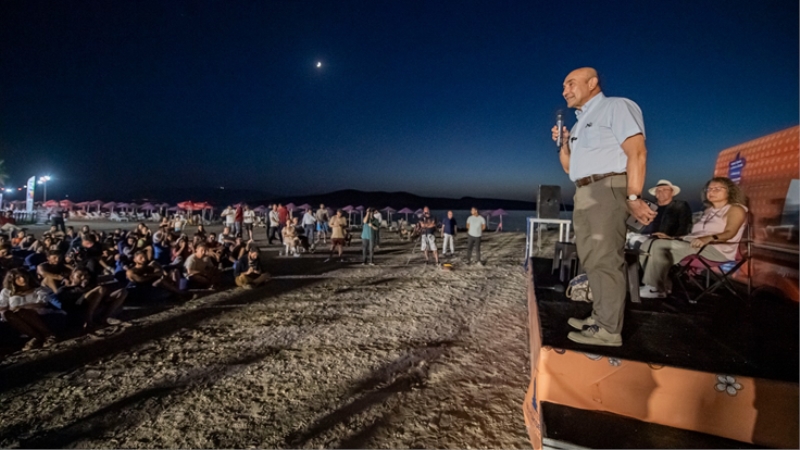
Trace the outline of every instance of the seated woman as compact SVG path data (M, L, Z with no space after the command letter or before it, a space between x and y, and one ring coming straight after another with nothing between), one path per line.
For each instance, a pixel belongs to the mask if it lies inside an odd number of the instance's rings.
M697 223L695 223L690 234L672 239L657 239L643 244L641 248L648 249L649 255L642 255L644 271L643 281L646 286L640 287L640 296L646 298L664 298L671 289L668 277L669 268L687 256L698 253L704 246L701 256L709 260L721 262L735 260L738 244L742 237L747 214L746 199L740 187L725 177L715 177L706 183L704 203L708 206Z
M299 256L297 248L298 242L297 235L297 231L293 224L289 223L283 228L282 232L283 242L286 248L286 254L288 257L291 253L295 256Z
M46 295L43 290L34 284L26 271L19 269L11 269L4 278L2 291L0 291L0 316L19 332L32 338L23 346L23 351L45 346L51 346L55 341L55 335L42 320L38 312L45 308Z

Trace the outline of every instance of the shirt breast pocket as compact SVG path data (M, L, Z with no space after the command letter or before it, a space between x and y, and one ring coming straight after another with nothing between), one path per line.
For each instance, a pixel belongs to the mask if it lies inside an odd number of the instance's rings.
M596 125L585 128L581 134L581 138L583 141L583 145L587 150L600 149L607 149L619 146L610 127L601 125Z

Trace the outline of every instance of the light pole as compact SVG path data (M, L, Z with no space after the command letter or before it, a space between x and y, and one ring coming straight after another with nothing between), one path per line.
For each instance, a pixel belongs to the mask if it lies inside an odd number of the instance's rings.
M47 176L43 176L39 178L38 183L42 185L43 185L43 203L47 202L46 201L46 185L47 181L51 180L51 178L48 174Z

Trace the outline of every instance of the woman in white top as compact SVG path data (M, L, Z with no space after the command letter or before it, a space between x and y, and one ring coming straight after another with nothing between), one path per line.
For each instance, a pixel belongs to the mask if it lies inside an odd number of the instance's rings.
M646 298L664 298L670 289L668 273L671 266L678 263L687 256L695 254L703 248L701 256L709 260L721 262L735 260L739 242L742 237L747 216L746 198L740 187L725 177L715 177L706 183L704 190L704 203L708 206L699 220L694 225L690 234L673 239L658 239L653 241L648 251L649 255L644 270L643 281L645 285L640 290L640 296ZM643 249L648 248L648 242L642 245Z
M55 336L40 317L38 311L44 308L46 295L44 291L33 283L29 275L21 269L11 269L6 275L3 281L3 288L0 292L0 316L20 333L32 337L23 347L23 351L43 346L47 347L55 343Z

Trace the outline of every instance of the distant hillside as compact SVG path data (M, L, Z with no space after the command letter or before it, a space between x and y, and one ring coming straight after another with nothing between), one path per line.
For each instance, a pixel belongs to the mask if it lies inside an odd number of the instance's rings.
M396 209L407 207L415 210L424 206L428 206L432 209L447 209L462 210L469 209L474 206L480 209L535 210L536 202L531 202L486 198L465 197L458 199L435 197L424 197L406 192L368 192L356 190L341 190L330 193L273 198L265 198L257 204L280 203L293 203L297 205L308 203L315 207L322 203L329 207L360 206L375 207L379 209L390 206Z
M145 188L132 191L125 195L115 196L114 201L151 201L166 202L172 204L188 200L198 202L208 202L216 206L223 207L228 204L243 202L257 204L260 199L269 198L274 195L259 190L239 189L201 188Z

